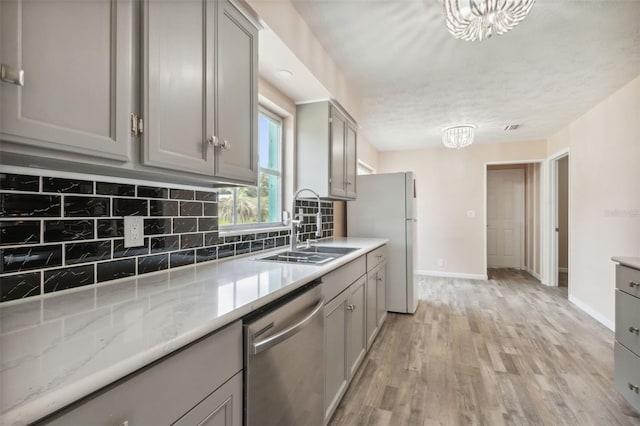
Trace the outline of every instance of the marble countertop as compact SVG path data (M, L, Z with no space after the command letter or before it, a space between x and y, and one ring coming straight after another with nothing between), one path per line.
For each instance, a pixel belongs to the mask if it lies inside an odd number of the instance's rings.
M361 248L321 266L270 262L255 260L270 252L262 252L258 255L211 262L95 285L90 287L30 298L24 301L0 305L0 425L20 425L35 421L137 370L287 294L291 291L386 243L386 239L336 238L319 244Z
M640 270L640 257L631 257L616 256L612 257L613 261L625 266Z

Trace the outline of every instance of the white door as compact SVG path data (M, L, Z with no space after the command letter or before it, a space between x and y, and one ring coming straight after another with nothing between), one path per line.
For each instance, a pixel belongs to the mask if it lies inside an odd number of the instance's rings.
M507 170L488 170L487 175L487 245L488 267L501 267L518 268L522 267L524 208L524 169L509 169Z

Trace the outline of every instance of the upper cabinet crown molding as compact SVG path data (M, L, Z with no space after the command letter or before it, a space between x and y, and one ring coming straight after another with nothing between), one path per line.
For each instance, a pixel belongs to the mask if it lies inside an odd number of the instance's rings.
M332 100L298 104L296 117L297 123L296 131L297 157L297 177L298 187L308 187L317 191L321 197L340 200L356 199L356 187L357 153L357 125L355 121L338 103Z

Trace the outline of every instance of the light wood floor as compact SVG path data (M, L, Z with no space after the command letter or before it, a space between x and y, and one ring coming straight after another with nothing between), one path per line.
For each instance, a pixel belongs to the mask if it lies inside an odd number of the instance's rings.
M640 425L640 414L634 412L616 392L613 383L613 333L568 302L565 288L549 288L541 285L528 274L514 270L492 270L488 281L431 278L421 283L421 301L415 315L391 314L331 421L331 425L464 425L471 424L494 425L510 424L581 425Z

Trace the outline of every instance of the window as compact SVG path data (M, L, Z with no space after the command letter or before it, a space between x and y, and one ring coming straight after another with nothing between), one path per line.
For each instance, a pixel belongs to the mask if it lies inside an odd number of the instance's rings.
M258 124L259 163L258 186L254 187L224 188L219 191L219 224L228 228L257 226L267 224L281 224L282 198L282 119L265 110L260 109Z

